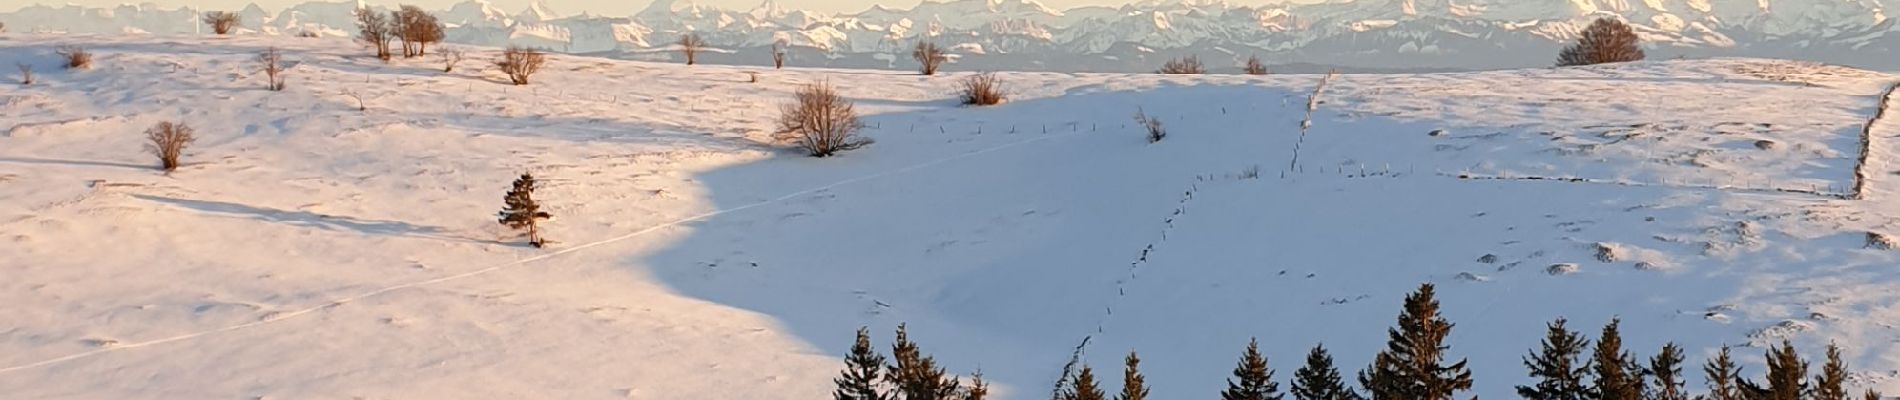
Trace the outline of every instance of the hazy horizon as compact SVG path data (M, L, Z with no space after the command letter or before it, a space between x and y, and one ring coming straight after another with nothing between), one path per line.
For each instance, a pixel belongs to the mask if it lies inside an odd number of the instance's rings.
M89 7L110 7L125 4L155 4L163 8L193 7L236 10L254 3L274 13L292 5L312 1L338 1L334 0L204 0L188 1L166 0L144 1L108 0L65 0L61 1L27 1L1 10L10 11L35 5L61 5L70 4ZM921 0L775 0L782 7L823 12L840 12L849 13L863 11L875 5L896 8L908 8L919 4ZM636 0L628 2L577 0L542 0L551 8L565 16L584 12L607 15L629 15L647 7L653 0ZM1118 6L1139 1L1087 0L1035 0L1051 8L1062 9L1093 5L1106 6ZM688 2L731 9L746 10L762 4L765 0L675 0L684 3ZM466 0L365 0L373 4L409 4L431 9L444 9ZM487 0L497 7L512 12L524 10L533 0ZM1317 2L1321 0L1304 1L1294 0L1229 0L1230 4L1243 5L1278 4L1290 1L1301 2Z

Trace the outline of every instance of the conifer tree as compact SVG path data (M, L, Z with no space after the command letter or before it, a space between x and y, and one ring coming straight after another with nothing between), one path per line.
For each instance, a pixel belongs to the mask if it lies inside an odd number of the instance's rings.
M538 203L533 197L533 192L537 186L535 178L530 173L523 173L513 184L512 188L504 197L505 207L499 214L499 222L514 229L527 229L529 237L530 244L538 248L545 244L543 239L539 236L538 225L538 220L552 218L549 213L541 211Z
M1814 379L1814 385L1812 399L1817 400L1848 400L1848 394L1844 387L1848 372L1838 346L1830 343L1826 351L1826 361L1818 375Z
M1652 377L1654 386L1651 390L1651 400L1688 400L1689 398L1683 386L1682 372L1681 365L1685 358L1680 348L1673 343L1668 343L1651 359L1648 374Z
M1641 400L1644 392L1643 371L1635 356L1622 348L1619 328L1620 320L1614 319L1603 328L1596 347L1593 358L1593 373L1595 381L1592 391L1599 400Z
M1785 339L1779 348L1770 348L1766 353L1766 360L1768 371L1766 392L1760 394L1765 395L1762 400L1799 400L1807 393L1808 385L1806 381L1807 363L1799 357L1790 341Z
M1547 336L1542 342L1542 348L1523 359L1524 365L1530 370L1529 375L1538 380L1536 384L1529 386L1517 386L1516 390L1521 397L1531 400L1584 400L1588 398L1588 389L1583 381L1589 373L1589 363L1579 359L1588 342L1581 334L1567 329L1565 319L1559 318L1547 324Z
M1290 392L1296 400L1359 400L1360 396L1347 387L1340 373L1334 365L1333 359L1323 345L1317 345L1309 351L1304 365L1294 372L1294 379Z
M1863 400L1881 400L1881 396L1875 391L1871 389L1864 391Z
M1706 362L1703 369L1710 393L1702 398L1708 400L1743 400L1744 396L1740 387L1740 367L1736 365L1730 356L1730 350L1729 346L1723 346L1716 357Z
M847 366L841 373L841 377L833 379L837 387L834 393L834 400L889 400L890 396L879 393L877 385L881 369L885 362L884 357L876 352L873 348L866 328L861 327L857 332L856 340L845 360Z
M1125 357L1124 380L1121 392L1115 396L1115 400L1146 400L1150 390L1145 384L1145 378L1139 371L1140 360L1133 350Z
M1414 293L1407 295L1402 313L1397 317L1397 327L1388 330L1389 338L1386 349L1375 355L1373 364L1360 374L1360 381L1372 400L1450 400L1457 391L1468 390L1472 387L1471 374L1463 359L1449 365L1444 365L1447 347L1443 342L1454 325L1440 315L1432 284L1426 282Z
M971 384L965 391L962 400L986 400L988 392L988 382L984 380L981 371L973 372Z
M892 364L888 365L885 379L896 388L895 400L953 400L953 396L959 392L959 383L954 376L948 376L943 368L937 366L933 358L923 354L917 345L908 339L906 325L900 323L896 332L896 339L893 344Z
M1096 382L1091 368L1087 365L1083 365L1076 378L1070 381L1070 387L1064 390L1061 396L1061 400L1106 400L1107 396Z
M1249 345L1232 373L1234 376L1228 380L1228 388L1221 394L1222 400L1279 400L1282 396L1278 394L1278 383L1272 381L1273 371L1269 368L1267 359L1258 352L1257 340L1251 338Z

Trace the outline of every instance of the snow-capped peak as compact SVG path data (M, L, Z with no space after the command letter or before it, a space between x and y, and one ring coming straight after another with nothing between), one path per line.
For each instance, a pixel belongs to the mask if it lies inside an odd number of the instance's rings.
M542 0L535 0L528 5L524 10L515 15L515 19L523 22L538 23L560 18L560 14L554 11Z

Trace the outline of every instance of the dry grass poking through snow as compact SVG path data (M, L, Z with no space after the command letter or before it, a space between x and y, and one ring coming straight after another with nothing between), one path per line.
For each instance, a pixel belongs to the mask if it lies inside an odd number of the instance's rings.
M1005 89L1001 80L995 73L985 72L966 77L958 82L958 93L962 104L985 106L1001 104L1006 98Z

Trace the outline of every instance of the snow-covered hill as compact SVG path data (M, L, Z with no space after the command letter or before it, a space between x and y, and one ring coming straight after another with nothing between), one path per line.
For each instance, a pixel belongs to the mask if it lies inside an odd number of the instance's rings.
M0 295L0 397L25 399L332 398L825 399L854 329L869 325L883 347L898 323L954 373L982 370L1006 399L1041 398L1083 338L1085 362L1110 371L1127 350L1140 350L1156 398L1191 398L1216 392L1249 337L1257 337L1283 380L1309 346L1324 342L1350 374L1370 360L1408 289L1435 282L1453 329L1450 354L1470 358L1482 398L1503 398L1526 379L1519 358L1542 337L1543 322L1562 315L1584 330L1619 316L1630 347L1643 357L1676 340L1697 363L1722 344L1739 346L1750 374L1760 373L1759 346L1789 338L1811 356L1829 341L1845 346L1857 386L1900 392L1898 252L1865 246L1869 233L1900 234L1900 176L1893 173L1900 123L1885 119L1870 129L1865 200L1850 200L1864 128L1897 76L1802 62L1724 59L1432 75L1344 75L1328 87L1310 133L1297 129L1317 76L1001 73L1014 97L1001 107L961 108L949 99L956 75L925 77L885 71L692 66L555 55L531 87L510 86L485 63L496 51L478 48L454 74L424 60L377 61L344 38L0 34L0 64L27 63L40 72L37 84L0 87ZM810 159L766 143L776 106L801 84L829 80L860 107L875 145L834 158ZM532 249L492 219L511 180L525 170L543 178L551 248ZM177 173L161 175L141 149L142 130L159 121L187 121L201 135ZM265 92L254 54L274 45L294 63L286 92ZM58 70L53 51L65 44L96 50L96 68ZM1138 109L1162 119L1171 136L1150 145L1129 121Z
M1639 26L1653 57L1751 56L1803 59L1883 69L1900 68L1900 59L1878 50L1900 48L1900 35L1887 15L1893 0L1357 0L1278 6L1239 6L1220 1L1147 1L1120 6L1057 10L1031 0L927 0L905 10L876 7L855 14L814 13L767 1L751 10L728 10L680 0L656 0L623 16L564 15L544 1L512 13L480 0L465 1L440 12L454 42L491 46L518 44L560 51L645 59L675 56L662 52L684 32L699 32L715 47L731 50L708 58L708 62L765 66L773 43L794 47L796 64L842 67L895 67L915 41L928 37L959 54L960 69L1132 72L1151 70L1167 58L1193 53L1213 61L1216 71L1236 70L1249 55L1258 55L1273 63L1334 65L1357 71L1419 69L1493 69L1542 66L1587 23L1601 17L1618 17ZM200 30L191 9L164 9L149 4L102 8L33 5L0 16L15 31L196 33ZM259 32L283 34L312 31L345 36L351 29L350 10L362 5L391 6L348 0L304 3L273 15L254 5L240 11L248 26Z

